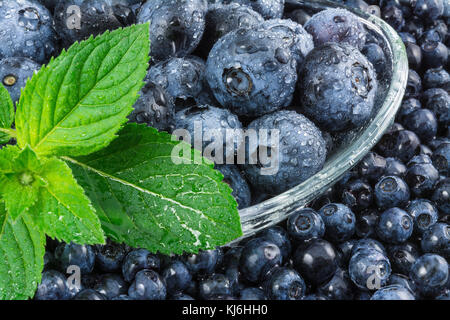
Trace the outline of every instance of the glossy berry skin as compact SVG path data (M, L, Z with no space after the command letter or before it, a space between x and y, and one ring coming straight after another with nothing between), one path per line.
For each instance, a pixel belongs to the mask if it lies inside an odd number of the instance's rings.
M386 158L386 167L385 174L388 176L397 175L395 176L403 177L405 176L407 169L406 165L402 162L399 160L395 158Z
M341 43L345 43L361 50L366 40L366 32L363 26L356 16L350 12L344 9L327 9L317 13L305 24L305 28L313 37L315 46L319 46L329 42Z
M237 116L228 110L207 105L192 107L178 111L175 115L175 124L177 129L183 129L188 131L190 135L190 141L194 148L204 151L213 142L218 145L222 142L223 154L214 154L216 153L207 154L203 153L203 155L218 163L225 163L226 159L233 159L238 147L243 139L241 130L234 130L232 134L226 134L227 130L242 129L242 125ZM215 132L221 133L222 140L215 141L219 138L211 134ZM196 135L196 131L200 131L202 135L200 141L196 141L198 134Z
M409 42L405 44L407 56L410 68L411 68L415 70L420 70L420 69L422 62L423 56L422 51L420 46L414 43Z
M342 193L342 202L346 205L352 210L358 212L362 210L366 209L372 204L373 198L373 191L370 185L363 181L358 179L359 180L353 180L347 183Z
M450 85L450 76L448 72L442 67L438 67L440 68L432 68L427 70L424 75L423 80L423 84L425 89L437 88L441 88L444 89L449 87Z
M287 229L290 237L299 242L304 241L310 240L316 238L322 238L325 233L325 225L322 218L315 210L308 208L304 208L299 210L294 213L288 218L287 225Z
M278 33L262 29L238 29L227 34L218 40L212 49L208 57L206 67L206 77L209 85L217 101L224 107L229 109L240 116L255 117L269 113L289 105L292 101L297 79L297 61L288 44L282 41Z
M417 291L417 289L415 285L409 278L409 277L403 274L391 274L388 285L399 285L409 290L412 295L414 296ZM406 273L409 274L409 273L410 272Z
M434 89L429 89L425 91L423 95L424 107L425 107L433 111L436 116L438 120L439 126L444 128L450 126L450 98L448 93L444 90L440 88L432 88Z
M252 129L259 133L261 129L268 129L268 139L258 139L258 143L254 144L246 144L247 149L246 156L247 157L246 164L242 166L248 180L256 192L275 194L279 194L297 185L306 180L322 169L326 158L326 144L319 129L309 120L295 111L283 110L266 115L255 120L248 125L248 129ZM263 165L260 161L256 164L251 164L250 159L255 163L262 148L266 150L271 147L276 139L276 135L273 135L274 130L278 130L279 136L278 157L277 161L279 165L278 171L268 165Z
M325 296L331 300L351 300L353 297L353 286L347 271L341 270L343 269L338 269L330 281L320 286L317 291Z
M412 69L410 69L408 75L407 85L405 93L405 97L408 98L418 98L420 95L422 88L422 84L421 79L418 73Z
M439 255L427 253L416 260L410 271L410 277L414 282L416 284L417 288L422 295L430 297L435 297L444 289L448 281L449 273L449 269L447 261Z
M95 252L92 246L86 245L80 245L73 243L68 244L62 243L55 249L54 256L62 272L66 272L68 267L74 265L79 267L82 274L87 274L92 272L94 267L95 261Z
M395 30L400 31L402 28L405 22L401 9L394 5L388 5L382 9L382 15L381 17L392 26Z
M319 47L314 48L306 58L301 71L303 75L299 80L299 88L301 95L302 112L316 123L324 130L332 133L360 127L368 120L372 113L375 94L378 86L375 73L372 64L359 51L347 44L328 43Z
M162 271L161 276L163 280L166 285L167 293L169 294L173 294L184 291L189 285L192 279L192 277L187 267L183 262L178 260L174 260L167 265Z
M353 235L355 231L355 226L356 218L354 214L350 209L350 208L342 204L333 203L326 205L318 211L324 222L325 226L325 237L334 242L343 242L350 239Z
M442 0L417 0L417 1L414 8L414 13L415 15L424 19L429 19L427 20L432 21L438 19L444 12L444 1Z
M41 283L38 286L34 298L36 300L64 300L70 298L70 293L68 288L67 281L66 277L61 273L57 271L53 270L43 271Z
M18 102L21 93L21 89L25 87L27 80L33 76L34 72L40 70L40 64L37 63L30 59L21 57L7 57L0 60L0 79L1 83L8 91L13 102Z
M402 124L405 118L405 117L414 111L415 111L422 108L422 104L421 103L418 99L414 98L407 98L409 99L404 99L402 103L399 111L396 117L396 119Z
M385 209L395 207L402 207L406 206L410 198L410 193L409 188L405 181L401 178L396 176L386 176L381 178L375 186L374 191L375 197L375 201L378 207Z
M216 267L220 264L223 257L223 252L219 247L218 249L210 250L199 251L199 253L195 254L187 254L183 256L183 261L192 275L208 275L213 273Z
M370 300L415 300L414 296L408 289L403 286L399 285L390 285L376 291L372 296Z
M233 165L227 165L216 165L216 169L221 172L224 176L223 181L229 185L233 191L232 194L236 200L238 204L238 209L243 209L251 205L251 193L250 188L248 184L242 175L237 166Z
M448 57L448 49L444 43L438 42L426 42L421 45L421 48L423 56L423 65L428 68L435 68L447 65Z
M160 131L172 132L174 125L175 108L172 97L161 87L150 81L149 80L141 90L139 98L133 106L133 111L128 117L130 122L134 122L152 127Z
M152 269L159 270L161 262L159 258L155 255L144 249L135 249L127 254L127 255L123 261L122 268L122 272L124 279L128 282L132 282L137 272L143 269Z
M102 276L102 277L99 283L95 286L95 290L99 293L103 295L108 299L112 299L124 294L127 294L128 290L128 284L124 280L121 275L117 274L106 274Z
M361 239L359 240L353 245L351 255L355 255L358 251L362 251L368 249L372 249L377 251L383 254L384 255L386 255L386 250L384 246L378 241L372 238L364 238L366 239Z
M281 18L283 13L285 0L236 0L232 2L237 2L242 5L250 6L254 10L262 15L264 19L272 19ZM231 2L230 0L223 0L223 2Z
M307 288L304 280L295 270L288 268L278 268L270 274L269 278L265 281L264 286L266 294L269 300L301 300L304 296Z
M450 259L450 226L445 223L436 223L424 232L422 237L421 244L422 251L428 253L434 253L438 254L447 259Z
M263 279L270 270L272 268L281 264L282 260L281 252L278 246L267 240L259 238L254 238L245 245L240 258L240 269L244 277L249 281L255 283Z
M209 6L205 18L205 30L201 41L197 50L200 52L202 57L207 57L214 44L223 36L232 31L242 28L251 29L249 28L254 28L263 22L264 18L257 12L248 6L244 6L234 2L227 4L215 4Z
M100 269L101 271L106 272L116 272L121 270L121 266L124 259L128 252L126 245L114 243L109 241L104 245L95 245L96 255L96 267Z
M447 178L437 183L432 194L431 199L437 206L440 211L443 215L450 215L450 178Z
M241 289L240 296L240 300L249 301L267 300L264 290L260 289L261 288L250 287L242 290Z
M183 293L178 293L172 296L171 296L169 300L180 301L190 301L195 300L195 299L188 295Z
M439 173L443 175L447 175L448 176L450 172L450 143L442 143L434 152L432 156L433 164L436 169L438 169Z
M393 244L398 244L404 242L411 237L413 231L414 225L413 219L411 217L408 213L401 209L393 207L385 211L381 214L378 222L376 228L376 232L378 236L382 241Z
M128 290L128 294L132 299L137 300L164 300L166 297L166 287L158 273L152 270L148 269L144 269L137 273L134 282L130 286Z
M416 153L420 145L420 140L414 132L407 130L401 130L385 134L377 146L377 150L382 156L387 157L395 157L404 162L408 162Z
M426 143L433 139L437 132L438 127L438 123L436 117L433 112L427 109L419 109L412 112L405 117L404 124L407 129L412 131L416 133L422 143Z
M95 301L106 300L108 299L102 294L92 289L85 289L81 291L72 299L75 300L91 300Z
M438 211L432 203L431 201L422 199L417 199L412 201L407 207L406 210L410 216L414 219L414 231L421 234L437 222L438 218Z
M356 235L360 238L367 238L375 236L375 228L378 218L379 215L377 211L369 209L364 211L357 215L356 219L355 230Z
M314 239L298 247L293 257L294 265L295 269L301 274L308 284L317 285L323 284L331 279L337 269L337 258L335 248L328 242L321 239Z
M439 173L433 165L431 159L425 155L423 156L414 157L410 163L408 163L408 167L405 179L409 186L412 194L417 197L421 197L429 195L433 190L434 185L435 185L439 178ZM418 159L415 161L413 160Z
M189 1L177 0L158 0L144 3L140 9L136 19L139 24L150 22L150 41L152 44L152 58L158 61L162 61L170 57L183 57L189 54L196 48L200 41L205 28L205 16L207 8L207 3L203 0L193 0Z
M151 67L147 73L146 80L155 83L165 90L175 105L176 111L199 104L213 104L214 101L205 81L205 62L197 57L191 56L180 58L174 57L159 63Z
M232 285L229 279L225 275L221 274L213 274L202 280L199 283L199 295L202 299L209 300L217 296L224 295L232 295Z
M377 76L380 77L384 70L383 71L386 61L386 57L382 49L378 44L374 43L368 43L363 47L362 51L361 51L372 64L375 69Z
M42 5L39 2L27 0L21 1L10 1L4 2L0 9L0 43L3 43L0 47L0 59L7 57L25 57L33 60L41 64L47 62L51 56L56 55L58 48L56 34L53 28L53 19L49 11Z
M369 152L358 165L358 171L359 175L365 179L369 180L371 182L376 182L384 175L386 168L387 163L385 158L381 156L374 152Z
M407 242L402 244L396 245L391 245L387 247L388 255L390 261L392 266L392 270L402 274L409 275L412 266L419 257L420 256L419 251L415 245L411 243Z
M283 259L283 261L287 261L288 258L291 253L292 247L291 242L285 229L276 225L275 227L268 228L262 231L258 236L259 237L267 240L272 242L278 246L281 252Z
M363 290L372 290L376 288L370 285L378 280L381 286L386 285L391 272L391 268L389 260L385 255L377 250L371 249L357 250L350 260L349 265L349 275L354 284L359 288Z

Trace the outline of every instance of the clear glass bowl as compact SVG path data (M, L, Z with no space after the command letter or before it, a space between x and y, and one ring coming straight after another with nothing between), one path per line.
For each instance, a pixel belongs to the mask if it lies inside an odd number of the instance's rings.
M267 227L272 226L287 218L291 213L307 204L322 194L341 178L346 172L354 166L371 150L394 121L397 112L400 106L406 88L408 73L408 62L404 46L399 36L388 24L381 19L358 10L347 7L338 3L322 0L289 0L288 4L311 10L315 12L328 8L345 8L356 14L371 34L377 38L386 56L387 63L382 75L379 75L379 87L376 100L376 108L373 116L364 127L335 138L337 146L328 159L323 169L306 181L282 194L248 208L240 210L241 221L244 237L248 237Z

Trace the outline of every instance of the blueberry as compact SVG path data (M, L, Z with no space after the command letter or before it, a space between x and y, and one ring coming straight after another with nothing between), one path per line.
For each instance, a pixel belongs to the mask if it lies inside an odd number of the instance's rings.
M174 133L181 129L187 130L190 134L191 142L194 148L203 151L203 155L219 164L229 162L228 159L233 159L243 139L242 125L237 116L232 113L228 110L207 105L203 105L186 109L179 111L175 114L175 121L177 130ZM223 153L218 154L214 153L219 150L211 150L211 145L219 149L217 146L222 146ZM232 131L232 134L226 132L228 131Z
M417 290L417 289L413 282L410 280L408 276L401 274L391 274L390 278L389 279L389 285L399 285L407 289L414 297ZM406 273L409 274L409 273L410 272Z
M349 275L354 284L359 288L363 290L374 290L378 281L381 286L385 286L389 278L391 272L391 268L389 260L384 254L377 250L373 249L362 249L355 252L355 253L351 258L349 264Z
M350 208L342 204L334 203L326 205L320 209L319 213L323 220L325 225L325 236L329 239L334 242L343 242L349 240L353 235L355 231L355 225L356 219L354 213L350 209Z
M37 63L30 59L21 57L8 57L0 60L0 78L3 85L8 91L10 95L13 102L18 102L21 93L21 89L25 87L27 80L32 77L34 73L40 69L40 64Z
M439 173L433 165L430 158L425 155L423 157L424 161L417 163L412 162L408 163L408 167L405 179L409 186L412 194L418 197L426 196L432 192L435 185L439 178ZM418 157L417 155L413 160Z
M387 209L393 207L402 207L406 206L410 198L410 193L409 188L405 181L401 178L396 176L383 176L378 182L375 186L374 190L375 198L376 203L379 208Z
M305 28L313 37L315 46L319 46L329 42L346 43L361 50L365 43L366 37L366 32L362 24L354 14L344 9L327 9L317 13L305 24Z
M196 254L187 254L183 257L183 261L192 275L208 275L213 273L216 268L216 266L220 265L223 255L222 249L217 248L219 249L201 251Z
M290 237L299 242L310 240L316 238L322 238L325 233L325 225L321 217L315 210L309 208L305 208L297 211L292 214L289 218L287 222L287 229Z
M166 285L167 293L170 294L174 294L177 292L181 292L185 290L188 286L192 279L192 277L187 267L183 262L178 260L174 260L165 267L161 274L163 280Z
M221 274L213 274L202 280L199 283L199 296L203 299L208 300L216 296L223 295L232 295L232 285L229 279L225 275Z
M268 228L261 232L258 237L265 239L272 242L278 246L281 252L283 259L283 261L287 261L289 256L291 252L291 243L289 239L288 234L282 227L276 226L274 227Z
M323 129L330 132L343 131L360 127L367 121L372 114L375 95L378 86L374 70L370 62L356 49L348 45L330 43L313 49L307 57L302 68L303 75L299 82L301 93L302 111L314 121Z
M409 239L412 234L414 226L413 220L409 214L403 210L395 207L389 209L385 211L381 214L378 222L376 228L376 232L379 238L383 241L388 243L397 244L402 243Z
M191 300L195 300L195 299L188 295L183 293L178 293L176 294L172 296L171 296L170 300L177 300L184 301Z
M448 127L450 124L450 99L449 95L445 90L438 88L428 89L428 90L424 92L423 96L424 106L429 109L433 111L437 118L440 126L444 128Z
M405 44L407 56L410 68L414 69L415 70L420 70L421 65L422 63L422 59L423 57L421 47L414 43L408 42Z
M254 10L261 14L265 19L270 19L281 18L284 10L284 6L285 0L235 0L234 2L244 5L250 6ZM222 0L225 2L232 2L229 0Z
M270 270L273 267L281 264L282 260L281 252L278 246L272 242L261 238L255 238L246 243L245 245L240 258L240 270L245 278L249 281L254 283L263 279Z
M388 256L392 266L392 270L399 273L403 274L408 275L410 271L412 266L419 257L420 256L419 251L415 245L407 242L402 244L394 245L387 246Z
M417 72L411 69L410 69L408 73L408 77L406 90L405 93L405 97L410 98L418 98L420 95L422 88L422 84L421 79Z
M240 300L254 301L263 300L267 300L264 290L260 289L261 288L250 287L242 290L241 289L240 296Z
M396 118L399 122L403 123L406 116L415 111L422 108L420 101L414 98L408 98L410 99L405 99L403 100L399 111Z
M402 42L406 45L408 43L416 43L416 39L415 38L411 33L407 32L398 32L399 35L402 40Z
M413 16L404 24L403 31L411 34L417 39L420 37L424 30L424 25L422 21L419 17Z
M428 253L418 258L412 267L410 273L410 277L414 282L417 288L422 295L434 297L438 295L445 287L447 283L449 275L449 267L447 261L442 257L438 255Z
M337 244L336 248L336 252L338 257L338 263L340 267L346 268L348 264L348 262L351 256L351 254L353 247L357 241L356 239L351 239L344 242Z
M313 285L320 285L330 280L333 276L337 269L337 256L334 247L327 241L320 239L314 239L303 244L298 247L293 257L295 269L302 275L307 282Z
M251 205L251 192L248 184L241 174L238 168L234 165L216 165L216 169L221 172L225 176L223 181L229 185L233 191L232 194L236 200L238 204L238 209L243 209Z
M0 59L7 57L24 57L29 58L39 63L45 63L58 52L56 34L53 28L53 19L49 11L42 5L35 1L23 0L21 1L10 1L4 2L0 9L0 44Z
M137 272L143 269L152 269L159 270L161 263L159 257L155 255L144 249L135 249L127 254L123 261L122 266L122 272L124 279L128 282L132 282Z
M53 270L43 271L41 283L38 286L35 295L34 299L39 300L62 300L69 299L70 295L66 277L61 273L57 271Z
M325 296L320 294L314 293L313 293L305 296L302 300L310 300L315 301L315 300L319 301L326 300L330 300Z
M432 156L433 164L435 168L439 170L440 174L446 175L448 176L450 172L450 143L442 143L434 152Z
M444 43L438 42L426 42L421 45L421 47L423 58L423 63L425 67L430 68L435 68L447 65L448 55L448 49Z
M193 56L189 56L182 58L171 58L163 62L158 63L150 68L147 74L146 79L162 87L171 97L176 107L177 111L184 108L206 103L207 104L214 102L212 95L208 90L205 78L205 62L202 60Z
M356 219L355 230L356 235L360 238L366 238L375 236L375 228L378 218L378 211L369 209L364 211L358 215L357 215Z
M331 300L351 300L353 297L353 285L349 276L348 272L341 269L338 269L335 273L332 279L328 282L322 285L318 289L318 293L322 294Z
M361 0L346 0L345 3L345 5L350 7L353 8L358 9L362 11L367 11L369 5L365 1Z
M444 4L443 0L417 0L417 1L414 8L414 14L417 16L422 18L426 20L432 21L437 19L444 14Z
M406 165L401 161L395 158L386 158L386 167L385 174L389 176L395 175L400 177L404 177L406 173L407 169Z
M140 95L133 107L134 109L128 118L132 122L143 124L145 124L158 130L171 132L174 126L175 106L172 97L161 87L150 81L149 80L141 90Z
M249 29L257 26L263 22L264 18L257 12L247 6L233 2L229 4L218 4L209 6L205 18L205 30L201 41L198 47L198 51L202 54L200 55L207 57L214 44L223 36L230 32L240 28L245 28Z
M411 202L406 209L408 213L414 220L414 230L420 234L436 223L438 219L438 212L434 205L433 205L431 201L426 200L422 199L416 199Z
M405 117L404 123L406 128L416 133L417 135L423 143L426 143L434 138L437 132L438 126L437 120L435 114L431 111L427 109L419 109L412 112Z
M408 289L403 286L396 284L394 285L390 285L380 289L375 292L372 296L370 300L415 300L414 296Z
M387 157L395 157L404 162L408 161L416 154L418 149L420 146L420 140L414 132L407 130L400 130L392 133L388 133L383 136L381 140L377 145L376 149L382 156Z
M402 10L398 7L394 5L388 5L382 9L382 12L381 17L388 23L396 30L399 31L401 30L405 23L405 19L404 19Z
M107 298L102 294L92 289L86 289L81 291L72 299L77 300L107 300Z
M219 271L227 276L231 283L233 295L237 295L239 292L242 278L241 273L239 269L240 259L242 253L243 247L241 246L237 246L231 248L224 254L222 262L218 269Z
M207 61L206 78L215 97L221 105L231 110L240 116L255 117L268 113L289 105L292 101L297 79L297 56L292 53L289 43L285 43L277 32L262 29L250 30L241 28L225 35L216 42L209 55Z
M305 25L307 22L311 17L311 15L306 11L302 9L296 9L294 10L289 12L285 12L285 14L286 18L287 18L298 23L298 24Z
M307 33L305 29L299 24L290 20L278 19L271 19L273 20L268 20L261 24L259 27L265 30L271 31L278 35L278 37L288 44L290 49L292 53L296 58L298 67L302 65L306 57L310 51L314 48L314 44L311 35Z
M385 158L381 156L374 152L369 152L363 159L358 166L359 175L372 182L377 182L385 173L387 163Z
M304 297L306 290L306 285L303 279L295 270L288 268L277 268L269 277L265 282L264 286L267 297L271 300L300 300Z
M55 27L66 48L76 41L81 41L87 39L92 35L96 36L101 34L108 30L112 30L130 25L134 23L136 18L132 10L120 4L114 5L117 1L87 0L70 0L66 1L59 1L54 10L55 23ZM79 13L72 8L75 4L79 9Z
M446 259L450 259L450 226L445 223L436 223L424 232L422 237L421 244L422 251L426 253L435 253L440 255L446 258Z
M436 204L438 208L443 215L450 215L450 179L448 178L447 178L437 183L432 194L431 198Z
M425 89L437 88L448 89L450 86L450 76L448 72L442 67L438 67L440 68L434 68L428 69L425 73L423 77L423 84Z
M100 282L95 286L95 290L99 293L103 295L108 299L112 299L124 294L127 294L128 290L128 286L120 274L106 274L101 277Z
M126 301L133 300L132 298L125 294L121 295L120 295L111 299L111 300L116 301L122 301L120 300Z
M134 282L130 286L128 290L128 294L132 299L137 300L166 300L166 288L159 274L152 270L148 269L144 269L136 273Z
M351 256L355 255L358 251L362 251L367 249L374 250L378 251L384 255L386 255L386 250L382 244L378 241L374 239L370 238L364 238L366 239L361 239L356 242L353 246Z
M293 111L282 110L262 117L255 120L249 124L248 129L252 129L261 134L261 129L267 129L269 138L265 139L262 135L258 140L256 144L250 143L247 147L246 154L247 158L246 163L243 167L245 174L253 188L258 192L274 194L279 194L303 182L322 169L326 158L326 144L322 137L320 130L310 121L305 117ZM267 155L272 157L271 164L272 168L261 157L261 153L267 150ZM279 146L276 140L277 132L279 139ZM274 161L278 168L275 168Z
M143 23L150 22L150 39L152 46L151 54L153 58L158 61L162 61L170 57L183 57L191 53L196 48L200 41L205 28L205 16L207 8L207 3L203 0L191 0L187 1L181 0L173 0L169 1L163 0L147 1L141 7L137 16L137 23Z
M386 65L386 57L383 50L378 44L374 43L367 43L363 48L361 52L365 55L368 60L373 66L376 72L378 78L381 78L380 77L383 72ZM420 52L420 47L419 50Z
M95 261L95 252L92 246L86 245L81 245L73 243L68 244L62 243L55 249L54 256L62 272L66 272L68 267L74 265L79 267L82 274L87 274L92 272L94 267Z
M121 269L122 262L129 251L125 245L121 244L114 243L108 240L106 245L95 245L96 253L96 265L101 271L106 272L113 272L120 271Z

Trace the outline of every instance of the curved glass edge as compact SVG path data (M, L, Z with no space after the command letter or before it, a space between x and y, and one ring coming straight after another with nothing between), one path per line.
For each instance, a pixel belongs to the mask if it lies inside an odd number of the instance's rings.
M336 157L332 157L327 163L325 168L304 182L282 194L240 211L243 236L230 243L231 245L264 229L277 224L288 217L290 213L304 206L318 197L339 180L345 173L356 165L378 142L387 130L393 123L397 112L401 104L406 87L408 75L408 61L404 45L401 39L394 29L380 18L355 9L349 8L334 2L323 0L298 1L299 4L318 9L324 9L332 7L341 7L351 11L369 22L375 31L384 35L391 50L393 71L386 97L378 112L365 130L355 141Z

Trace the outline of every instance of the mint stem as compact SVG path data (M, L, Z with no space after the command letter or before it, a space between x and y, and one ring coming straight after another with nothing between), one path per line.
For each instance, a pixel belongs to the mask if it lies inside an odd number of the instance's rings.
M1 132L5 133L14 138L15 138L17 137L17 133L15 129L0 128L0 132Z

